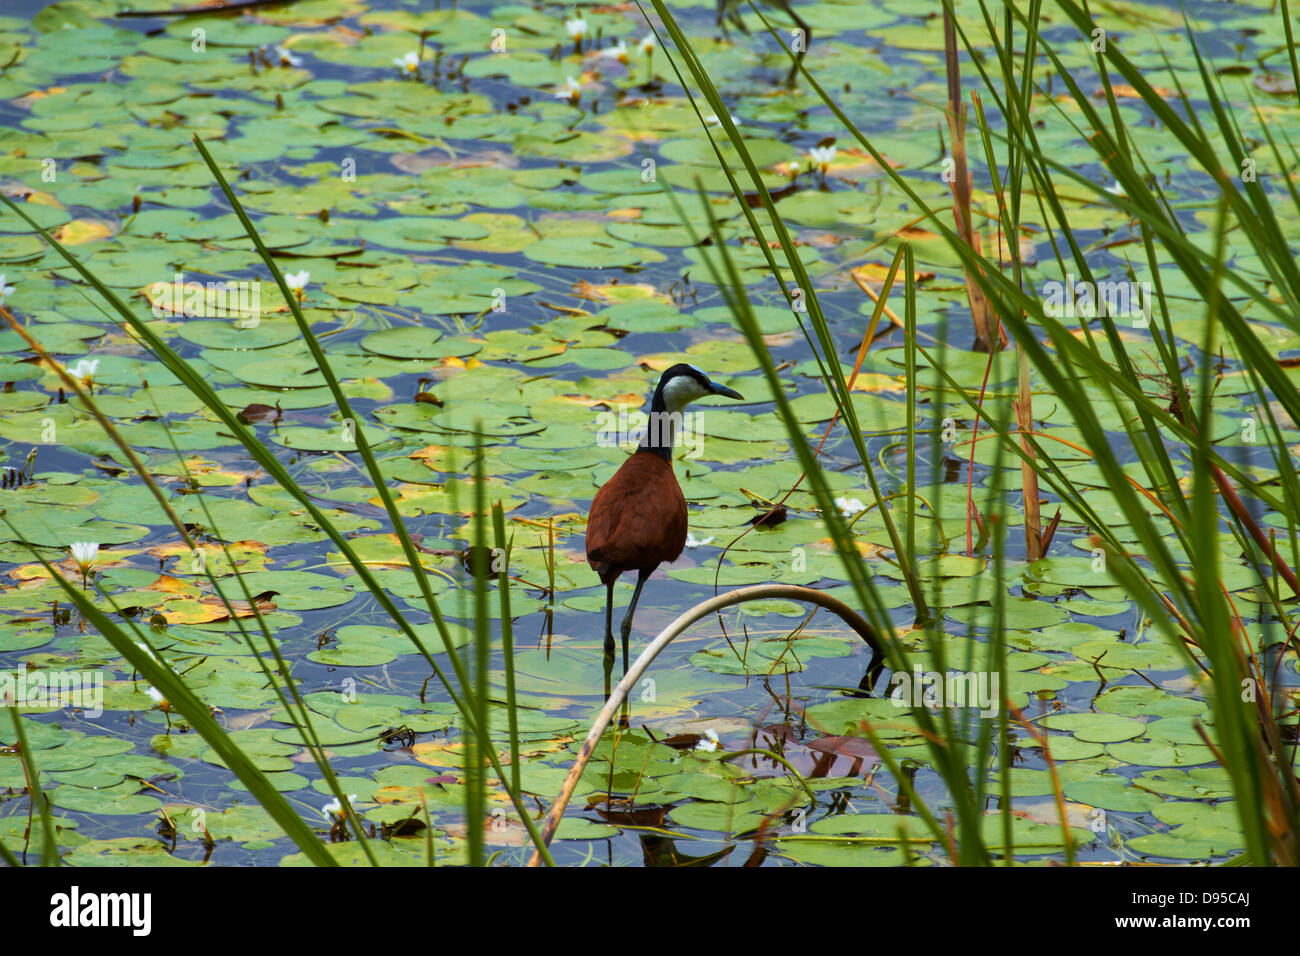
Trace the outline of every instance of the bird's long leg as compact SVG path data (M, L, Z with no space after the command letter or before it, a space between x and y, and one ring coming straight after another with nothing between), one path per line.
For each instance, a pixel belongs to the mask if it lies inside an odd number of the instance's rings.
M617 575L607 582L607 603L605 621L605 637L604 648L606 657L613 659L615 644L612 629L613 599L613 593Z
M642 589L652 570L641 569L638 573L638 578L629 607L621 626L624 672L628 670L629 640L633 617Z

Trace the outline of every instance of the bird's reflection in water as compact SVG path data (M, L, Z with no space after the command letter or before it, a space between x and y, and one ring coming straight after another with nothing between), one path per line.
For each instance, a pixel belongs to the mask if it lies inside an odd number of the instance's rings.
M715 852L699 856L694 856L684 853L676 847L676 839L654 834L644 834L640 836L644 862L647 867L709 867L724 859L734 851L735 845L729 845Z

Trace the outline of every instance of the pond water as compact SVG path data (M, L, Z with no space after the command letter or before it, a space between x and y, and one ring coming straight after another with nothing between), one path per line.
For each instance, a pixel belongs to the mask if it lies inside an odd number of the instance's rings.
M573 7L468 1L452 4L313 0L245 15L115 19L111 0L75 0L47 7L24 0L0 17L0 60L0 183L207 381L316 501L444 661L428 612L354 446L358 427L374 448L458 644L471 639L473 583L459 555L471 539L475 429L483 429L488 496L506 510L523 784L538 811L549 805L602 698L603 590L582 554L585 508L630 448L598 441L602 413L637 412L665 367L688 360L747 399L698 405L696 456L677 460L696 546L649 581L635 619L633 653L684 609L728 587L775 581L819 587L853 601L843 566L806 487L787 497L787 521L740 536L801 474L765 381L705 263L698 182L721 221L798 418L818 441L834 412L799 324L751 237L682 89L635 7L582 7L583 39L565 32ZM280 864L302 856L184 719L159 709L115 648L81 620L39 558L80 584L69 545L98 542L91 590L99 607L143 634L322 837L330 794L205 573L242 600L223 542L253 595L267 593L264 617L362 818L382 828L429 813L441 862L465 854L461 733L449 695L322 530L60 257L7 208L0 211L6 307L59 363L94 361L93 396L201 544L191 552L118 447L14 330L0 331L0 455L26 478L0 492L0 663L13 681L37 671L100 674L103 708L20 706L69 863ZM701 622L672 644L638 688L612 765L604 743L557 835L557 863L894 865L945 859L856 725L873 720L929 805L941 812L949 798L906 708L855 692L869 663L865 647L831 615L772 600ZM954 667L979 668L994 587L1008 594L1010 697L1050 737L1081 860L1221 860L1243 849L1227 777L1197 733L1205 696L1117 579L1096 567L1087 525L1067 511L1045 562L1026 564L1018 471L984 442L969 476L971 415L923 369L918 474L929 498L916 534ZM752 17L721 39L709 0L673 3L799 244L847 374L874 306L853 277L877 288L902 239L917 251L919 341L944 347L945 368L965 388L979 389L988 357L975 351L958 258L810 89L784 87L786 59ZM944 205L944 65L941 21L903 0L796 3L813 32L807 67L926 202ZM884 492L902 488L908 466L902 329L890 327L871 342L854 401ZM1267 3L1191 6L1214 27L1197 33L1232 98L1261 98L1278 128L1296 119L1250 83L1286 65L1267 51ZM274 283L190 138L209 148L285 273L308 272L302 306L358 416L345 422ZM1051 775L1035 741L1015 727L1016 857L1063 860ZM1154 72L1166 51L1179 77L1195 88L1195 61L1175 4L1114 2L1102 21ZM1207 229L1215 194L1134 97L1123 116L1192 231ZM1081 190L1062 196L1098 276L1145 275L1129 216ZM1004 581L964 549L967 478L982 502L1000 464L1007 531ZM916 618L878 508L853 525L895 627L907 632ZM1106 185L1069 100L1042 94L1043 132L1061 161ZM256 322L184 312L191 295L179 282L258 283ZM820 451L835 496L872 501L855 446L837 424ZM1268 472L1273 460L1242 437L1244 387L1216 398L1215 440L1242 464ZM20 761L0 755L0 841L21 849L28 807ZM1186 279L1164 276L1184 354L1198 360L1202 307ZM496 790L486 841L502 862L524 862L528 839ZM1020 237L1028 288L1062 279L1041 226ZM504 666L496 591L491 594L493 733L504 755ZM1122 525L1099 470L1082 455L1063 459L1106 517ZM1236 552L1224 585L1266 621L1255 575ZM1092 56L1060 18L1046 34L1081 80ZM1080 440L1035 375L1035 415L1045 433ZM722 766L710 750L689 748L711 730L723 748L776 750L790 766L756 754ZM427 846L422 833L383 842L384 861L421 864ZM1010 359L988 381L991 408L1015 394ZM790 767L809 780L818 801L797 811ZM837 148L825 171L809 170L809 151L831 136ZM983 165L976 164L980 207L996 215ZM960 2L960 22L975 30L979 5ZM349 842L331 847L343 861L363 859ZM664 194L674 187L694 233ZM900 821L918 843L899 848ZM1296 344L1278 329L1278 356ZM417 51L418 71L394 63ZM1118 412L1106 424L1124 442Z

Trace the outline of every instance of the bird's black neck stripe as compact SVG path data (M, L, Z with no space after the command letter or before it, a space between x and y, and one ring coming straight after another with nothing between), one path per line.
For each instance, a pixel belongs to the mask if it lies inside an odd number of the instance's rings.
M647 429L639 447L639 451L648 451L663 457L671 466L672 460L673 434L674 430L669 421L663 391L663 381L657 387L652 398L650 420L647 424Z

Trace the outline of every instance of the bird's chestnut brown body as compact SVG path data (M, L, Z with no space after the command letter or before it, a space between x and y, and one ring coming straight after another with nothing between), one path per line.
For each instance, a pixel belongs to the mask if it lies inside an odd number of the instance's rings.
M639 450L631 456L599 490L593 501L586 531L586 553L589 564L606 584L626 571L652 572L659 564L676 560L683 551L687 536L687 506L671 464L665 457L647 450Z

